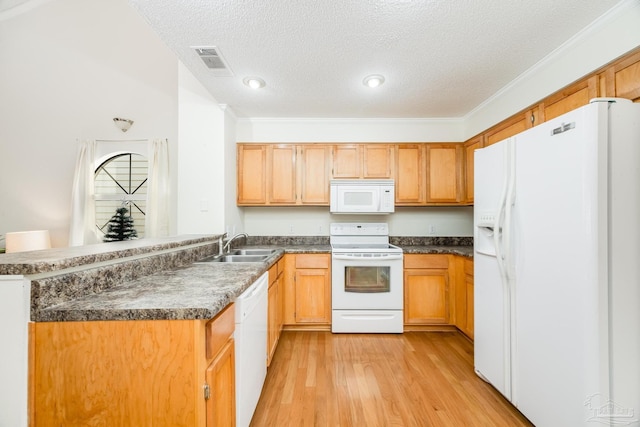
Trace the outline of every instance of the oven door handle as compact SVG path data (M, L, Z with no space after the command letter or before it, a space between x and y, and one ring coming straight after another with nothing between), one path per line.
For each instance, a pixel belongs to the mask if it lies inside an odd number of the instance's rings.
M391 260L403 260L403 253L398 254L385 254L380 256L370 257L366 257L356 256L348 254L332 254L332 260L362 260L366 261Z

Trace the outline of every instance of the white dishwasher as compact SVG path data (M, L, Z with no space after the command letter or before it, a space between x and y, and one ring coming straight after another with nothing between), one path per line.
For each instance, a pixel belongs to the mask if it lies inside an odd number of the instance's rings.
M235 363L236 385L236 427L248 427L250 423L259 399L266 376L267 368L266 364L267 350L267 314L268 292L268 273L267 271L236 299L235 304Z

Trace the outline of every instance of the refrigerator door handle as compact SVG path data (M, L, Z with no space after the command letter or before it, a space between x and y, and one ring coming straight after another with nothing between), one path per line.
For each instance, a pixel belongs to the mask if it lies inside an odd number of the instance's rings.
M502 243L505 274L506 279L509 280L513 278L513 263L511 251L512 210L515 200L515 182L516 178L515 163L515 154L516 146L514 140L509 140L507 147L507 152L508 162L506 167L508 176L507 190L505 200L505 214L504 218Z

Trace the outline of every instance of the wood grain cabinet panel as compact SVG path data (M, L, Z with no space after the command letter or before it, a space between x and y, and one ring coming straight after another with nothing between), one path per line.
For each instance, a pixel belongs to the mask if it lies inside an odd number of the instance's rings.
M266 188L267 176L267 146L256 144L238 144L237 149L237 205L263 205L267 203L267 192Z
M372 178L375 179L388 179L392 178L393 154L393 146L389 144L366 144L362 146L363 154L363 160L362 177L366 179Z
M209 395L206 401L206 415L207 419L206 424L207 427L222 427L226 426L233 427L236 425L235 392L235 356L234 339L229 339L222 348L206 370L205 378L209 389Z
M614 96L629 99L635 102L640 102L640 50L628 56L608 67L604 74L606 83L606 96Z
M328 330L331 322L331 254L286 254L285 259L285 272L283 276L283 322L287 329L315 329Z
M429 255L405 254L404 281L405 300L404 313L405 324L414 325L448 324L450 311L449 288L450 284L449 271L449 255Z
M229 330L226 318L234 317L233 303L211 322L224 318L224 325L218 328L204 320L192 320L37 322L30 326L30 341L33 345L30 379L30 426L149 426L190 426L209 427L235 425L235 376L233 364L234 343L230 335L222 341L220 335L206 330ZM215 401L205 399L205 385L216 397ZM207 357L207 352L215 352L212 357Z
M465 163L464 173L465 181L465 187L464 202L471 204L474 202L474 155L475 151L483 146L483 136L478 136L466 142L464 145L465 155L464 153Z
M301 203L307 205L328 205L330 200L329 191L329 174L330 146L318 145L305 145L299 146L300 162L298 173L300 180L301 193L299 198Z
M591 99L598 96L599 88L597 76L592 76L591 78L581 81L566 88L546 98L543 103L544 117L544 121L548 121L561 115L580 107L588 104Z
M362 146L359 144L340 144L332 146L332 157L331 161L332 167L332 178L339 179L356 179L361 177L362 171Z
M463 171L462 164L464 153L464 147L460 144L426 144L427 180L427 203L438 203L455 204L462 201L462 197L463 193L462 189L463 183L462 177Z
M426 192L425 187L426 183L425 174L426 169L425 154L425 144L399 144L395 146L395 203L400 206L404 205L411 206L426 204Z
M268 162L269 204L283 204L288 205L295 204L297 199L296 186L296 158L297 150L295 145L274 145L269 147L268 156Z
M278 344L283 324L283 296L284 258L282 258L269 269L268 307L267 324L267 366L271 365L270 364Z

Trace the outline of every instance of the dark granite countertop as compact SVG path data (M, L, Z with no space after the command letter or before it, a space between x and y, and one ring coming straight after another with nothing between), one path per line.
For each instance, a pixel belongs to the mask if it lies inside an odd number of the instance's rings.
M241 247L277 249L273 255L261 263L215 263L197 262L171 269L150 274L124 281L102 291L76 297L32 312L32 321L132 320L189 319L211 319L235 299L285 254L330 253L331 249L328 241L253 242ZM468 257L473 257L473 246L461 244L445 244L452 242L402 240L394 243L401 247L405 254L453 254ZM33 265L41 265L36 259Z
M37 321L138 320L156 320L211 319L234 300L277 261L285 253L281 249L262 263L195 263L191 265L139 278L99 293L82 297L39 311Z
M401 246L404 254L450 254L462 256L469 258L473 258L473 246L452 246L430 245L413 245L409 246Z
M208 242L214 243L217 236L207 235L185 235L160 238L148 238L136 240L93 244L89 245L13 253L0 254L0 275L30 275L58 271L79 266L101 262L111 261L123 258L148 254L164 250L169 250L181 247Z

